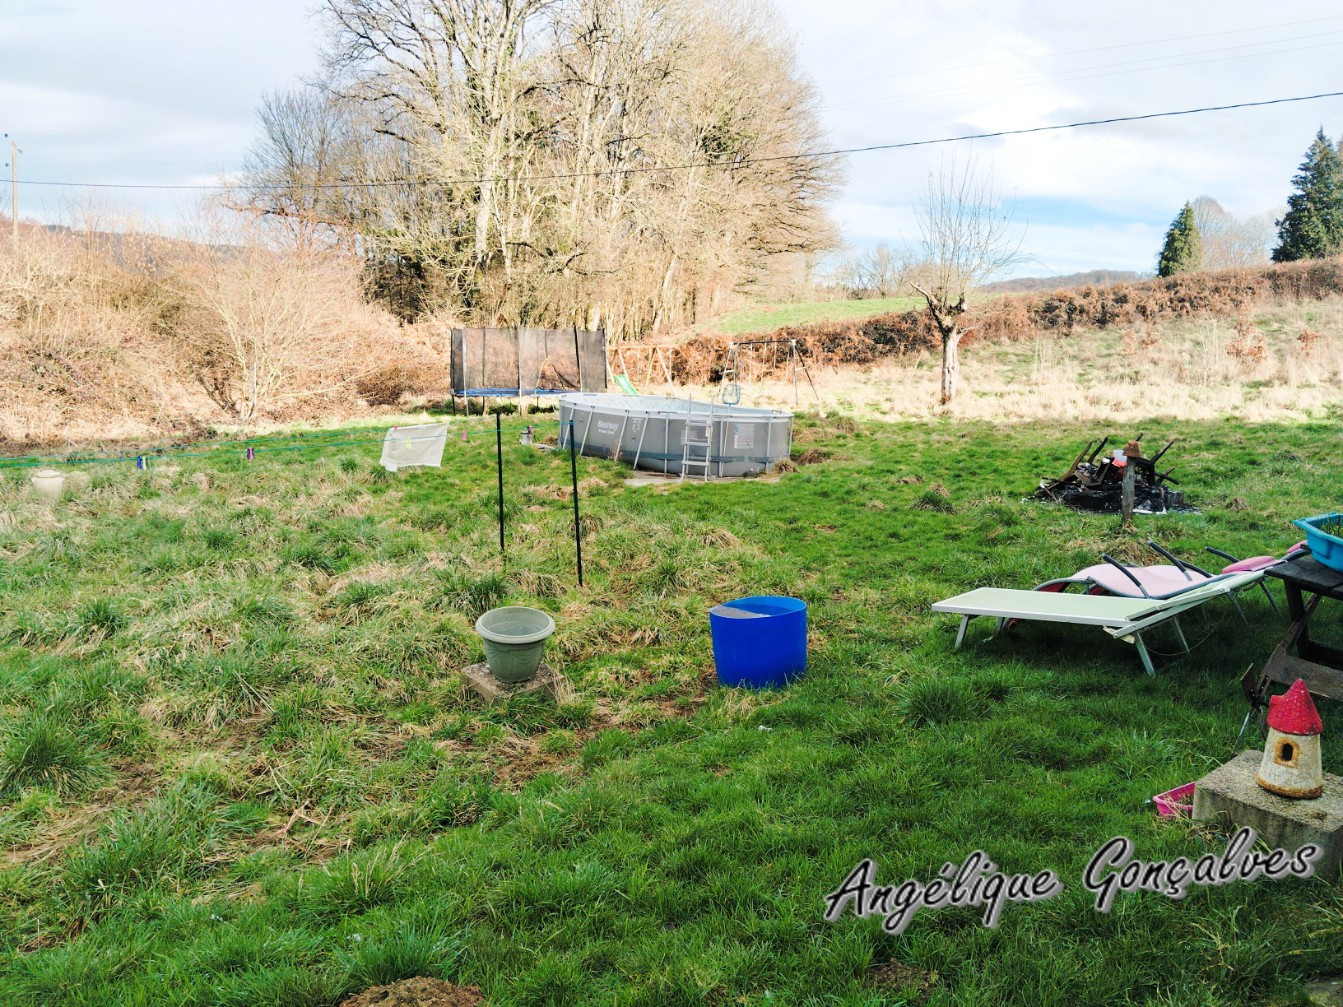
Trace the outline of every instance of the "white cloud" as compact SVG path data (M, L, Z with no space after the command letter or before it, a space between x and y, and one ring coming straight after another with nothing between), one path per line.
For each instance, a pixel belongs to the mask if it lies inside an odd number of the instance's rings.
M1244 0L1175 4L1145 0L1124 4L1079 5L1061 0L999 4L918 2L894 7L852 0L818 5L812 0L780 0L781 10L800 34L803 63L820 87L824 120L839 147L1049 125L1338 90L1336 68L1343 46L1343 11L1334 3L1318 2L1277 10ZM1028 245L1042 264L1026 270L1063 272L1092 267L1150 269L1163 231L1184 201L1206 193L1241 215L1280 210L1301 156L1321 122L1332 136L1343 133L1343 99L1329 100L1044 133L975 143L980 163L991 163L999 188L1021 200L1057 200L1071 205L1076 221L1029 227ZM908 240L914 233L911 211L942 148L930 147L850 156L847 191L835 206L835 214L852 241Z
M825 124L836 147L916 140L1335 90L1343 39L1343 11L1334 0L1310 0L1287 9L1243 0L1132 0L1122 4L1078 4L1073 0L909 0L899 5L873 0L776 0L797 41L804 67L818 83ZM255 109L265 91L292 84L315 69L320 26L310 15L318 0L236 0L226 5L143 0L134 3L10 1L0 8L0 128L13 134L24 148L22 173L31 178L184 184L233 170L255 132ZM1045 269L1150 268L1161 233L1184 201L1207 193L1242 215L1279 210L1303 152L1321 123L1334 137L1343 132L1343 99L980 141L974 146L1003 189L1023 202L1055 201L1071 218L1031 224L1028 242ZM852 156L835 215L854 242L910 239L914 234L913 207L942 146ZM168 220L191 198L189 194L116 191L104 196ZM49 218L59 216L73 193L25 187L23 212Z

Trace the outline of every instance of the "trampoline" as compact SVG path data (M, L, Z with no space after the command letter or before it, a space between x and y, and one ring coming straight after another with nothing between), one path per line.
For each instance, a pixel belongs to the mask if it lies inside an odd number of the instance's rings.
M605 339L604 330L517 328L458 328L451 331L451 367L453 395L468 399L517 398L560 395L569 392L604 392L607 386Z

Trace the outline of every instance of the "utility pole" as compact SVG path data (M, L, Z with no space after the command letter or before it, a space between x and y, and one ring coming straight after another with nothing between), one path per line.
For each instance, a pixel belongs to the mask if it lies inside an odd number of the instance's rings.
M5 132L4 137L10 139L11 157L9 164L11 175L11 214L12 240L17 246L18 234L18 155L21 151L17 147L16 142Z

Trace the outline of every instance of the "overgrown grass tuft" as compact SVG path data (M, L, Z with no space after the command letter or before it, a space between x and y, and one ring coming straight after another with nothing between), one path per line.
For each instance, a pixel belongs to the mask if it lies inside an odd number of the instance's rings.
M321 916L345 918L357 915L396 899L404 890L409 881L408 875L417 860L414 856L402 853L399 845L375 848L340 859L324 867L320 873L311 876L303 891L302 905L306 911Z
M914 725L932 725L970 719L980 714L986 706L984 698L970 683L959 679L940 677L916 678L901 689L899 704L900 712Z
M938 488L923 491L911 505L913 509L932 511L937 513L948 514L955 513L955 507L945 490Z
M78 614L78 624L88 631L112 635L123 629L128 622L125 616L108 598L99 598L83 607Z
M503 574L494 572L475 575L466 570L455 567L440 571L438 578L441 589L438 605L458 611L468 619L474 621L487 611L503 604L510 590L510 583Z
M74 796L90 789L105 777L102 761L81 740L72 728L56 721L49 713L41 712L24 718L5 729L0 755L0 793L10 794L17 789L29 787L49 788L61 796Z
M422 925L411 920L369 933L356 931L348 935L348 949L342 948L336 956L344 970L344 989L361 990L374 986L386 985L402 979L420 976L439 977L454 967L466 950L461 941L440 925L432 921Z

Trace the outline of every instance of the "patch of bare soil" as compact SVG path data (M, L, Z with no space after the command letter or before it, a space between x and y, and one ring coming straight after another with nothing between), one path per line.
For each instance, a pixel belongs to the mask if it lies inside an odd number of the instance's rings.
M866 985L884 992L898 992L915 998L909 1002L919 1002L924 999L938 979L937 972L922 970L904 965L892 958L889 962L874 964L867 972Z
M473 986L460 986L436 979L425 977L414 977L383 986L374 987L348 997L340 1003L340 1007L477 1007L485 1002L480 990Z

